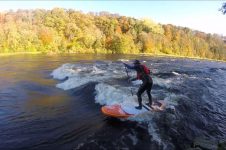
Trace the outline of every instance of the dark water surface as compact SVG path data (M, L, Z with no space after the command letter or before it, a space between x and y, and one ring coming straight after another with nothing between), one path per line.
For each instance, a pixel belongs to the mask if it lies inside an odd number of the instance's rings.
M0 67L0 150L33 149L93 149L185 149L192 145L195 139L200 137L213 141L218 141L226 138L226 63L191 60L186 59L158 58L141 56L137 57L133 56L105 55L73 55L53 56L33 55L1 56ZM157 72L154 72L154 84L153 91L154 97L159 97L163 99L167 97L166 93L171 93L170 101L175 103L176 112L165 111L152 116L151 122L128 121L123 121L103 116L100 111L101 104L95 103L95 88L96 82L90 82L82 86L68 90L63 90L56 87L56 84L63 81L53 79L51 75L52 71L57 68L66 63L76 64L91 63L104 63L111 61L120 65L119 59L133 59L136 58L144 60ZM156 81L171 81L164 86ZM153 127L159 137L157 139L152 131Z

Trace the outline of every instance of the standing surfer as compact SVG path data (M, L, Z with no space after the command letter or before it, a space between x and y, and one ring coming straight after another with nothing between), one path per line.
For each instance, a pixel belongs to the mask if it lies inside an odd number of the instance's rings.
M141 64L139 60L135 60L133 63L133 65L129 65L125 63L122 64L124 64L126 68L136 70L137 74L137 75L138 76L130 81L138 80L142 80L142 83L138 90L137 94L139 106L135 107L137 109L142 109L142 98L141 96L144 91L146 91L149 99L149 105L151 108L152 102L152 100L151 91L153 83L152 79L150 75L150 71L145 65Z

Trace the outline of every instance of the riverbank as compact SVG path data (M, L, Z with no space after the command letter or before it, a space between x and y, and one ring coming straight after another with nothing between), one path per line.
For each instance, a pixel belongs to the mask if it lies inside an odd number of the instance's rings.
M0 56L6 56L17 55L30 54L35 54L33 55L38 54L43 54L40 52L16 52L14 53L0 53Z
M213 61L222 62L226 62L226 59L224 60L213 59L200 57L196 57L182 56L177 55L160 53L156 54L148 53L137 53L135 54L122 54L125 55L133 55L144 56L161 57L168 57L189 59L196 60L202 60ZM50 53L34 52L17 52L15 53L0 53L0 57L3 56L19 55L30 54L34 55L38 54L51 55L60 55L77 54L81 54L79 53ZM96 53L99 54L104 54L102 55L106 54L107 55L111 53ZM91 53L80 53L83 54L93 54Z
M181 58L185 58L195 60L204 60L213 61L222 62L226 62L226 59L224 60L213 59L200 57L196 57L182 56L170 54L155 54L141 53L143 54L138 54L141 55L147 56L162 57L168 57Z

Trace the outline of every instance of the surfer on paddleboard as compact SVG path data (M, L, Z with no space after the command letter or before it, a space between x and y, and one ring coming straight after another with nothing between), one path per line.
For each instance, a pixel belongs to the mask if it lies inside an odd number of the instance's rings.
M129 65L125 63L122 64L124 64L126 68L136 70L137 74L137 77L130 80L131 81L138 80L142 80L142 83L138 90L137 94L139 106L134 107L137 109L142 109L142 98L141 96L144 91L146 91L147 94L149 99L149 105L151 108L152 104L152 100L151 91L153 83L152 79L150 75L150 70L143 64L141 64L139 60L135 60L133 63L133 65Z

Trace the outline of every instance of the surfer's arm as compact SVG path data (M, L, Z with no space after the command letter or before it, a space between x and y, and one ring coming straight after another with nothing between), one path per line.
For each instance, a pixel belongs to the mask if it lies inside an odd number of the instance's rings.
M129 64L124 63L125 67L129 69L133 69L136 70L135 66L127 65Z

